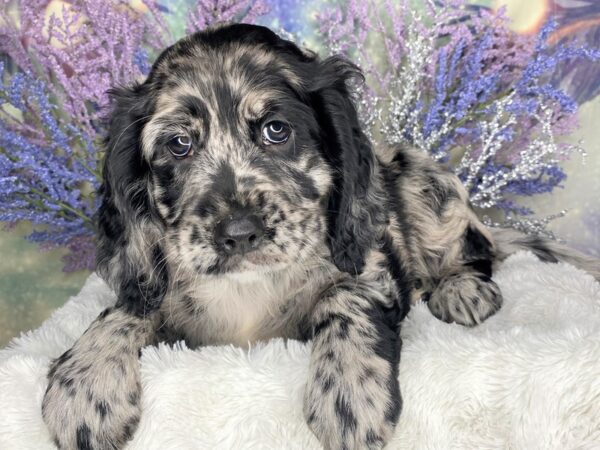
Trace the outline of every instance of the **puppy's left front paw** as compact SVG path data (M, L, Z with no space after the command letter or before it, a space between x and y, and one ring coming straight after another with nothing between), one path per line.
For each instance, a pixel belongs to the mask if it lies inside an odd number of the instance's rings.
M308 384L304 402L304 412L308 425L326 450L368 450L382 449L392 436L400 410L400 398L394 399L390 397L390 391L385 380L377 380L376 374L367 369L363 371L363 383L352 385L321 372Z
M443 321L450 323L455 322L462 325L471 327L480 324L499 310L502 304L502 295L499 288L495 282L485 275L474 271L468 271L449 276L441 280L439 284L432 293L427 303L428 307L434 316Z
M48 386L42 402L42 416L57 447L66 450L116 450L122 448L133 435L139 421L141 410L140 398L141 392L138 351L146 341L153 328L147 323L116 308L108 308L93 322L85 333L75 342L74 346L51 364L48 376Z
M85 356L75 351L69 351L51 365L48 388L44 396L42 407L42 416L58 449L97 450L116 450L122 448L131 437L137 426L141 412L140 399L141 388L137 376L137 370L132 370L131 366L137 362L130 363L124 360L102 361L95 365L91 358L85 360Z

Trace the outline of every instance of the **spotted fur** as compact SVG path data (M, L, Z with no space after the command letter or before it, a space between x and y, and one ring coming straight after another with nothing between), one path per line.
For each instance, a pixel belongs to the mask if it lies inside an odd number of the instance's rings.
M500 308L502 297L491 277L493 264L517 248L531 248L547 261L559 253L544 241L493 234L482 225L469 205L467 193L454 175L412 148L373 148L360 127L349 89L350 81L362 77L357 67L340 57L321 59L262 27L238 24L212 28L186 38L161 53L145 82L113 90L99 221L98 271L117 293L118 303L101 315L71 349L51 364L42 415L60 449L119 449L132 435L140 415L139 352L142 346L161 341L184 339L192 346L234 343L240 346L274 337L314 340L304 405L307 424L327 449L381 449L392 434L402 408L398 372L401 344L399 328L413 298L421 296L440 320L475 326ZM241 252L219 234L233 221L249 217L244 226L256 229ZM275 144L264 137L265 126L274 121L290 133ZM188 147L184 155L173 151L174 140Z

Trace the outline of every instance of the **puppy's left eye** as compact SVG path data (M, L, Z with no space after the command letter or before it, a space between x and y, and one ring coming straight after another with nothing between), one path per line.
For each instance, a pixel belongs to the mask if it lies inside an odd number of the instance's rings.
M262 135L264 143L268 145L271 144L281 144L286 142L289 138L291 134L291 127L285 123L280 121L271 121L263 126L262 131Z
M168 146L170 152L177 158L183 158L189 155L192 149L192 142L190 136L181 135L175 137L169 141Z

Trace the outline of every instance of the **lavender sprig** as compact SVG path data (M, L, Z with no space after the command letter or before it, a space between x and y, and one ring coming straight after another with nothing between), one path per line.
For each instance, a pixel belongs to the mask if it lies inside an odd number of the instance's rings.
M0 221L10 224L25 220L34 224L34 231L28 238L45 246L70 246L74 240L81 242L85 240L92 242L94 231L92 217L98 205L93 192L98 188L100 175L97 171L97 155L88 136L76 128L61 126L54 115L58 108L52 101L44 83L27 73L19 72L11 76L4 75L4 64L0 63L0 78L7 78L6 82L0 85L0 102L12 105L13 109L0 109ZM32 128L24 125L33 123L37 125L34 133ZM85 267L90 267L86 261Z

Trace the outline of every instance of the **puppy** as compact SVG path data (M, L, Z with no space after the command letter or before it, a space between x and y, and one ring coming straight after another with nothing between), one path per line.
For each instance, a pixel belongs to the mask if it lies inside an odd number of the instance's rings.
M120 449L133 435L141 413L139 359L142 346L183 339L192 346L234 343L241 346L275 337L313 341L304 405L305 421L326 449L381 449L393 434L402 406L398 376L401 345L399 326L409 309L412 290L424 291L431 312L442 320L473 327L500 309L502 296L491 277L493 264L518 248L529 248L546 261L571 260L599 274L597 264L536 238L490 232L478 219L458 178L419 152L401 148L377 149L377 155L360 127L348 86L352 79L362 77L357 66L337 56L322 60L263 27L237 24L212 28L185 38L162 52L144 83L113 90L99 220L98 271L118 295L116 306L105 309L69 350L52 363L42 409L44 419L59 449Z

